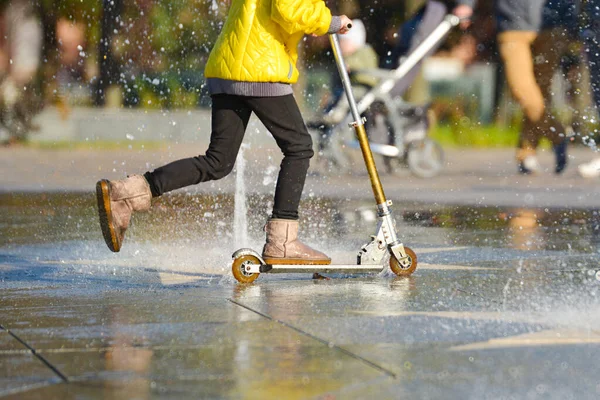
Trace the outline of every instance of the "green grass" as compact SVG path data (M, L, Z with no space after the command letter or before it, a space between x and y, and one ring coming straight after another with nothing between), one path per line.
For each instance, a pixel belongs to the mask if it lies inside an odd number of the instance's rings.
M519 133L518 129L500 127L491 125L487 126L464 124L457 124L455 125L438 125L431 130L430 136L437 141L444 147L464 147L487 148L493 148L514 147L517 145Z
M458 123L453 125L443 124L433 127L430 133L430 137L440 143L443 147L488 148L513 148L517 146L519 133L519 127L505 127L493 125L475 125ZM120 141L122 142L109 141L71 142L66 141L56 142L40 142L30 141L24 145L31 148L64 150L65 149L90 150L111 150L130 149L137 150L160 149L168 146L168 142ZM541 147L549 147L547 140L542 139Z
M518 131L515 129L508 129L495 126L460 126L440 125L433 128L430 134L431 138L437 141L444 147L467 147L484 148L515 147L518 139ZM24 144L26 147L51 150L63 150L67 149L80 150L122 150L127 149L140 150L161 149L169 144L164 142L124 141L100 141L96 140L88 142L71 142L67 141L49 142L42 142L30 141Z

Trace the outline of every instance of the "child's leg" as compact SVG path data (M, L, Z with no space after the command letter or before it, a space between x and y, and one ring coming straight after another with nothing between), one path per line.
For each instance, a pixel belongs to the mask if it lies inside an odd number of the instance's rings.
M273 136L284 155L281 165L275 193L273 214L273 218L298 219L298 209L311 157L314 153L312 145L312 139L305 125L299 109L293 95L273 97L254 97L247 100L250 107Z
M272 134L284 155L281 165L277 183L272 217L268 222L265 228L266 234L266 243L263 249L263 257L267 263L295 263L328 264L332 261L327 255L308 246L298 239L298 209L309 165L309 160L313 156L312 141L311 137L307 130L293 95L286 96L254 98L249 98L247 102L253 111Z
M144 175L150 184L153 196L158 196L170 191L202 182L221 179L232 171L251 113L250 109L239 96L227 95L214 95L212 99L212 130L210 144L206 154L173 162Z
M224 95L213 97L211 142L205 155L176 161L151 172L147 172L144 176L136 175L117 181L100 180L97 184L97 198L101 229L108 247L117 253L120 249L133 212L149 210L152 198L172 190L209 180L219 179L227 175L233 168L251 112L240 97Z

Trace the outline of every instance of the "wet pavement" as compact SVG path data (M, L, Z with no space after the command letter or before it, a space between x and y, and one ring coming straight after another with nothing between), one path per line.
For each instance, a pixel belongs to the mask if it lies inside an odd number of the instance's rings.
M211 193L177 193L157 200L149 213L136 215L121 253L111 254L100 237L92 192L34 191L0 194L0 397L9 399L184 398L259 398L344 399L348 398L491 399L596 399L600 397L600 214L594 208L567 208L453 205L400 201L394 206L400 236L419 256L419 268L410 278L395 277L386 269L374 275L328 275L331 280L314 280L307 274L262 275L251 285L238 285L230 274L231 253L238 247L260 248L264 239L260 228L269 211L269 197L258 193L247 194L243 209L250 210L241 225L233 194L217 190ZM309 243L329 253L336 262L350 262L375 229L372 206L369 198L307 196L302 204L303 222L302 235Z

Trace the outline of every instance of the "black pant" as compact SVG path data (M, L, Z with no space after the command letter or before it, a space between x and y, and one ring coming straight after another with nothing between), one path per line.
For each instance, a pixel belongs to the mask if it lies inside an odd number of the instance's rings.
M228 175L232 170L252 112L253 111L274 137L284 156L281 164L274 199L273 218L298 219L298 209L310 160L313 155L312 141L293 95L273 97L250 97L220 94L212 96L212 130L210 144L205 155L179 160L171 163L145 174L151 188L153 196L159 196L167 192L201 182L220 179Z

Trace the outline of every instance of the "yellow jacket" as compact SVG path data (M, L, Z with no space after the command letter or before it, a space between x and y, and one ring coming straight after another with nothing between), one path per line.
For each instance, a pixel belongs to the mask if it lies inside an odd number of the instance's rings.
M322 0L233 0L224 26L209 57L204 73L206 78L218 78L228 80L248 82L267 82L296 83L299 73L295 65L298 57L297 45L305 34L323 35L327 33L332 19L331 13Z

